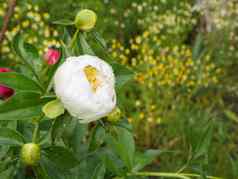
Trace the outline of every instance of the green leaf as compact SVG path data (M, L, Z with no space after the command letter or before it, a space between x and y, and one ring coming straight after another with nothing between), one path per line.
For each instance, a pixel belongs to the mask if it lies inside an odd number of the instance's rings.
M230 110L225 110L224 113L228 119L229 119L237 123L238 123L238 118L237 114L233 112Z
M61 179L66 179L65 175L64 174L65 172L60 169L56 167L55 163L54 163L46 157L43 154L40 161L40 165L42 169L45 174L42 173L43 175L48 177L48 179L56 179L54 178ZM40 177L39 179L41 179Z
M95 54L91 48L89 44L88 44L84 34L83 33L79 33L80 43L84 54L92 55L96 55Z
M24 91L36 91L40 92L40 86L34 81L23 75L19 73L11 72L7 72L5 73L0 73L0 83L12 88L15 90Z
M65 148L60 146L52 146L45 149L44 148L44 152L47 158L51 161L58 167L61 169L63 169L67 170L73 168L79 164L79 162L75 156L74 156L72 152Z
M94 171L93 172L92 177L91 175L91 179L104 179L104 174L105 176L106 171L105 167L103 163L99 163L96 167Z
M91 151L95 150L103 144L106 136L106 132L104 128L98 125L97 126L94 130L93 130L91 139L90 140L89 150Z
M73 151L77 153L77 154L81 154L82 155L83 151L85 150L85 146L83 144L83 139L87 136L88 126L87 124L82 124L77 121L77 123L75 127L71 137L69 142L70 146L72 146ZM80 157L84 157L82 156L80 156Z
M33 65L34 61L40 59L38 52L38 50L32 45L24 42L24 39L22 35L18 34L14 37L13 42L13 47L18 56L21 57L24 62L28 65Z
M194 152L195 154L194 158L198 158L203 155L206 155L208 151L209 147L211 144L212 139L214 130L213 124L211 122L209 123L205 126L204 125L204 129L201 130L201 134L202 134L200 138L199 140L199 138L197 139L199 143L198 144L196 147Z
M42 113L41 111L42 105L48 101L50 99L42 99L40 98L40 94L32 92L18 92L8 100L1 104L0 105L0 120L20 120L31 119L38 116Z
M0 149L0 160L2 160L2 158L6 156L9 150L9 146L1 146ZM2 171L2 164L4 163L0 163L0 171Z
M7 128L0 128L0 145L6 145L15 146L24 144L25 141L23 136L18 132L14 130Z
M0 172L0 178L3 179L12 179L12 174L14 171L14 167L9 167L8 169L2 172Z
M105 49L107 48L107 45L105 40L104 39L98 32L94 31L93 30L93 35L96 41Z
M136 172L144 168L146 165L151 164L152 161L156 159L156 156L157 158L160 153L161 155L161 151L159 150L148 150L143 153L137 153L135 157L135 166L133 168L133 172Z
M123 86L129 81L133 78L134 74L135 73L131 70L120 64L114 62L112 63L111 64L113 69L116 76L116 88L119 89Z
M115 133L117 134L112 135L108 134L107 141L107 142L110 147L120 158L125 164L129 170L131 170L133 166L134 161L135 147L135 143L133 137L133 135L126 129L119 127L117 127Z
M46 117L51 118L49 119L54 119L61 115L65 112L64 107L63 105L59 99L58 99L51 101L44 105L42 109L42 110Z
M17 34L13 40L13 48L18 56L20 57L25 64L26 66L32 73L38 81L40 84L40 80L38 75L37 72L38 71L40 66L41 66L42 62L40 59L37 49L32 45L24 42L24 41L23 37L19 34Z
M118 157L115 153L107 148L105 148L99 155L105 166L107 170L108 170L113 173L117 175L122 175L123 173L123 171L125 167L125 165L123 165L123 163Z
M74 21L67 19L60 19L62 20L58 20L51 22L54 24L67 26L72 25L74 25Z
M238 161L230 156L227 158L229 158L232 168L233 177L235 178L235 176L238 176Z
M203 49L203 37L201 33L199 33L196 38L192 53L193 59L197 59L202 55Z
M71 115L70 117L67 113L61 116L56 120L54 121L52 125L51 136L53 143L57 138L61 137L64 130L64 126L66 125L68 121L71 121Z
M48 173L47 172L43 165L40 163L40 164L34 167L35 175L36 173L37 178L42 179L49 179Z
M92 134L92 136L90 142L89 150L92 151L96 150L99 146L103 144L106 136L106 133L104 128L98 125L94 130Z

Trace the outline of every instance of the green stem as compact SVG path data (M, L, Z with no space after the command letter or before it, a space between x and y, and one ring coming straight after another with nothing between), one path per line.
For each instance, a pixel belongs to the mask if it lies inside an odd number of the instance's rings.
M69 42L69 47L72 48L73 48L73 46L77 38L78 34L80 30L78 29L77 29L73 36L73 39L72 37L70 44Z
M32 142L35 143L37 142L37 137L39 129L39 124L40 123L36 122L33 134L32 138Z
M192 179L189 177L201 177L201 175L188 173L173 173L157 172L137 172L133 173L129 173L128 176L152 176L167 177L173 178L188 179ZM211 176L206 176L206 178L211 179L221 179L223 178Z
M181 173L182 175L190 177L201 177L201 175L195 174L185 173ZM206 176L206 178L211 179L221 179L223 178L211 176Z
M172 173L156 172L136 172L134 173L129 173L128 176L151 176L166 177L174 178L187 179L191 179L188 177L184 176L181 174Z
M41 115L35 122L34 120L35 126L32 136L32 142L35 143L37 142L37 136L39 132L39 122L44 116L45 115Z

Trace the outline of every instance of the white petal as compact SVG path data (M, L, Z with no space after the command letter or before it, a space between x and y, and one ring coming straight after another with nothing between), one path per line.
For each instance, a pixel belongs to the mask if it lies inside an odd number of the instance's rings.
M116 104L115 82L115 78L111 66L104 61L94 56L86 55L76 57L71 57L67 58L65 62L59 67L54 77L55 89L55 93L72 116L79 118L81 122L90 122L96 120L105 116L109 113L115 108ZM84 68L89 65L97 69L100 74L100 84L96 91L97 92L93 91L91 86L84 72Z

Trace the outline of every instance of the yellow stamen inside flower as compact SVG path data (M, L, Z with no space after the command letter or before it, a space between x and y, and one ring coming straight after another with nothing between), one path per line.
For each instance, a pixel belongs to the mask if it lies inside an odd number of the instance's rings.
M97 77L98 76L98 72L96 68L90 65L89 65L84 68L84 72L87 78L87 79L89 82L94 92L96 92L96 91L100 84L100 82Z

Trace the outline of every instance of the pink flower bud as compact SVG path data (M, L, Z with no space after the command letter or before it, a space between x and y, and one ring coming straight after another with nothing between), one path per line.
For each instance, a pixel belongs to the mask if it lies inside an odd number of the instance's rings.
M56 64L59 60L61 55L59 50L53 48L49 48L47 52L46 52L44 56L44 60L46 61L48 65L52 65Z
M3 72L11 72L12 70L8 68L1 68L0 66L0 73Z
M10 88L9 88L6 86L0 84L0 98L5 99L6 99L13 95L14 94L14 90ZM0 68L0 73L5 72L10 72L11 70L7 68Z

